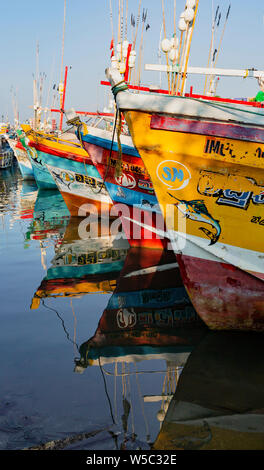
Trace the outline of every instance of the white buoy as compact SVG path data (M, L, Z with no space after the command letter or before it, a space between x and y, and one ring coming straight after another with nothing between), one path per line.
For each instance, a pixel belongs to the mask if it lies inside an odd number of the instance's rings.
M176 49L178 48L179 44L179 39L175 36L177 35L174 35L171 40L172 47Z
M136 58L136 52L135 50L131 50L129 57L128 64L130 68L133 68L135 66Z
M194 16L194 10L191 8L186 8L186 10L184 12L184 16L185 22L191 22L193 20Z
M180 17L178 25L179 30L182 32L186 30L187 29L187 25L184 18L182 17Z
M178 50L174 48L172 48L169 52L169 60L174 63L177 61L178 57Z
M158 420L158 421L162 422L163 421L165 417L165 413L164 410L159 410L156 416Z
M116 56L112 56L111 59L111 64L112 68L117 69L118 67L118 60Z
M186 0L186 8L194 8L195 6L196 1L194 0Z
M169 52L172 47L171 41L169 39L165 38L164 38L161 43L161 48L164 53L165 53Z
M119 66L119 70L121 74L124 74L126 70L126 63L124 62L120 62Z
M127 58L125 57L127 57L128 48L129 44L127 40L124 40L123 42L122 49L123 57Z
M124 49L128 49L129 43L127 40L124 40L123 43L123 47Z
M264 91L264 77L262 74L258 79L258 83L261 90L262 91Z

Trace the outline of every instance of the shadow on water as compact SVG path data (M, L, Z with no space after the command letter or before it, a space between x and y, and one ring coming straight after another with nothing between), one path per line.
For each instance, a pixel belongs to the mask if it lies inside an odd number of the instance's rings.
M154 449L203 450L264 450L264 367L261 359L264 351L263 333L258 334L247 332L211 332L201 342L188 358L178 383L177 389L169 408L161 430L154 445Z

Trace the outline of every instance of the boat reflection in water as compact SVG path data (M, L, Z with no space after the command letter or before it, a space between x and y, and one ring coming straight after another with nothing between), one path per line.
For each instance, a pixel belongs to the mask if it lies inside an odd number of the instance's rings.
M20 185L19 191L18 212L18 218L23 219L33 219L34 215L34 208L38 193L38 189L34 181L25 180L21 180Z
M100 366L106 384L111 380L111 392L107 389L107 397L109 401L113 423L118 426L118 436L117 448L149 448L156 436L159 429L159 421L163 419L170 400L176 388L179 374L194 347L207 332L207 328L197 315L192 306L183 286L175 256L172 251L167 251L138 248L130 248L115 289L101 317L95 335L79 347L80 357L75 360L75 371L81 373L89 366ZM150 426L147 420L156 423ZM145 428L146 438L142 437ZM143 395L142 384L146 393Z
M64 236L60 244L55 247L55 255L52 260L46 275L34 296L31 308L38 308L41 298L53 297L76 296L97 292L110 293L113 291L116 285L116 280L124 263L129 247L127 240L122 235L122 233L110 234L106 220L90 220L89 227L89 233L81 228L87 225L87 218L72 217L65 231ZM94 238L90 235L96 232L91 228L92 224L97 231L98 236Z
M0 187L0 215L3 216L11 211L12 215L8 218L13 221L23 219L32 219L34 206L38 193L36 184L32 181L28 181L22 180L19 170L15 163L12 167L1 172Z
M70 219L70 214L59 191L57 190L40 190L39 188L33 211L33 220L28 229L27 238L33 240L42 240L50 238L57 238L58 240L62 239L66 228Z
M160 432L154 445L154 449L195 450L264 450L264 366L262 360L264 349L263 334L251 332L216 332L210 331L190 355L179 379L177 388L169 407Z

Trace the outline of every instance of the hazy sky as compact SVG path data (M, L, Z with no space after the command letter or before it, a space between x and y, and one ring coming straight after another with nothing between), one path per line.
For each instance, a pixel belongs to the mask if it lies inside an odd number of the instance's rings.
M1 14L1 58L0 119L8 113L9 119L13 121L12 95L16 94L21 120L31 117L33 100L33 76L36 72L36 50L39 43L39 71L45 75L43 99L43 105L50 104L53 94L52 86L59 83L62 55L62 40L64 9L64 0L12 0L8 1L0 0ZM100 81L105 79L104 70L110 63L111 24L110 19L110 0L66 0L66 21L63 63L71 67L69 71L65 108L73 107L77 110L102 110L107 103L109 89L100 85ZM206 67L211 36L212 8L220 7L221 19L215 39L216 48L221 36L228 7L231 3L231 9L219 55L217 66L229 68L254 68L264 70L263 38L264 34L264 0L200 0L191 49L189 65ZM159 63L158 50L162 20L162 0L142 0L141 10L147 10L147 22L151 27L143 34L143 63ZM221 78L218 87L218 95L231 97L254 96L258 90L257 82L251 78ZM173 30L173 10L174 0L164 0L167 37L171 37ZM139 0L128 0L128 39L131 39L131 13L137 18ZM142 71L142 84L159 83L160 74L156 72ZM205 78L199 79L189 76L187 86L194 85L194 91L202 92ZM115 40L117 36L117 24L118 0L112 0L113 17ZM184 0L176 0L177 22L185 4ZM140 18L137 46L140 45L142 22ZM166 76L162 73L162 86L166 87ZM165 55L162 54L161 61L166 64ZM51 88L49 104L47 98ZM126 0L123 0L125 14Z

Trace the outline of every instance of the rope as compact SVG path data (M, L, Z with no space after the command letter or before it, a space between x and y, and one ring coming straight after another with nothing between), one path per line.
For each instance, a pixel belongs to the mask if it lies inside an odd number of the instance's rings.
M143 417L145 424L147 440L148 442L150 434L149 430L149 427L147 419L145 412L144 403L142 398L142 394L140 384L138 378L138 373L137 366L135 363L136 375L136 380L137 384L138 392L140 399L141 408Z
M131 387L130 378L130 374L128 374L128 384L130 400L131 412L131 420L132 434L135 435L135 427L134 414L134 410L132 400ZM128 365L128 371L129 369L129 363Z
M120 137L121 136L122 124L121 114L120 110L117 110L118 121L117 134L118 153L119 157L116 164L115 173L115 177L117 177L121 176L122 172L122 149ZM110 162L110 157L109 160Z
M115 424L116 424L113 414L111 402L108 392L105 377L103 371L103 369L101 365L101 360L100 355L98 359L100 370L102 374L104 385L106 395L108 400L110 411L111 417L114 425Z
M70 300L72 311L74 318L74 339L73 339L76 350L77 349L76 344L77 346L76 339L76 328L77 320L73 305L72 301L72 297Z
M120 91L124 91L128 89L128 87L125 81L123 80L119 82L116 85L111 88L112 90L112 92L114 96L115 98L116 96Z

